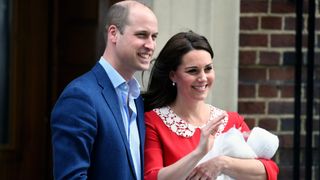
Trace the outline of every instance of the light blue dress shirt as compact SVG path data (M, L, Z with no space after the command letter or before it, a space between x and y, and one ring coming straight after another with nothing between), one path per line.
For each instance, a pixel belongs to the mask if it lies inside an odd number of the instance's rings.
M99 62L103 67L110 79L117 93L122 117L124 126L126 131L127 138L130 146L131 155L133 159L135 169L138 180L142 179L141 174L141 167L140 148L140 144L139 133L136 120L137 112L134 100L140 95L140 87L138 81L134 78L133 78L127 82L102 56Z

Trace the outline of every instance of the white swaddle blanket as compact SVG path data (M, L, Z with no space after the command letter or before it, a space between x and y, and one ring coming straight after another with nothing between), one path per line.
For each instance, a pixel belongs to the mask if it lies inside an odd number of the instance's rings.
M246 142L242 133L238 129L234 128L229 129L228 131L216 137L213 147L199 162L198 165L212 158L220 155L224 155L237 158L258 158L271 159L277 151L279 144L279 140L277 136L269 132L264 129L256 127L251 130L251 132ZM233 178L223 174L222 174L217 177L217 180L233 180Z

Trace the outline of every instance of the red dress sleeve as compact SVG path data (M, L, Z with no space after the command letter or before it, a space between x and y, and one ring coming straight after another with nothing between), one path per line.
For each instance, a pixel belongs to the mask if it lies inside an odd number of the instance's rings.
M190 137L186 137L178 135L177 132L171 129L171 125L177 127L175 123L171 124L169 128L167 123L171 122L164 121L155 111L145 112L146 131L145 150L145 166L144 179L157 179L158 174L159 170L174 163L186 155L193 151L198 144L200 139L200 134L201 132L199 128L196 128L193 135ZM179 131L183 132L182 127Z
M244 120L244 118L237 113L235 112L228 112L229 118L228 122L223 132L225 132L231 128L234 127L241 130L241 132L251 131L247 125ZM279 174L279 169L277 165L273 160L265 159L258 158L263 164L265 168L267 176L267 180L277 180L278 172Z
M267 180L277 180L278 172L279 174L279 169L275 162L271 160L265 159L257 159L260 160L262 162L265 168L267 175Z
M156 118L158 118L154 112L152 111L145 113L146 130L145 151L145 163L144 161L145 166L144 179L147 180L156 180L159 171L163 166L162 152L159 138L157 135L156 129L153 124L152 121Z
M154 111L150 111L145 113L146 132L145 149L145 165L144 180L156 180L160 169L164 167L173 163L190 152L195 148L199 141L200 137L200 130L197 130L192 138L182 138L175 135L169 135L173 133L166 126L161 119ZM250 130L242 117L238 113L232 112L228 112L229 118L228 122L225 127L224 132L233 127L239 129L243 132ZM269 180L273 180L277 179L277 175L279 170L276 164L271 160L259 159L263 164L266 170L267 175ZM180 149L176 149L180 147Z

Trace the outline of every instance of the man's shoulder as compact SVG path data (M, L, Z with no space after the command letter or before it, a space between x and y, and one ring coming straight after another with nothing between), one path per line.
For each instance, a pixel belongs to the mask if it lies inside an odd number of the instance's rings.
M89 88L85 86L96 85L99 77L97 76L103 76L106 74L100 74L101 67L98 66L100 66L98 62L92 69L80 75L71 81L66 87L80 87Z
M84 87L94 83L93 79L95 79L94 74L93 75L92 71L89 71L77 77L70 82L66 87L66 88L77 87Z

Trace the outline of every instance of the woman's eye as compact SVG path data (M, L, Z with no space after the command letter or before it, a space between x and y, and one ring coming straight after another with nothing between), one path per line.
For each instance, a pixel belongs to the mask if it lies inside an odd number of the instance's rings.
M192 74L198 73L197 72L197 70L195 69L191 69L186 72Z
M205 70L206 72L210 72L213 68L211 65L210 67L206 67Z

